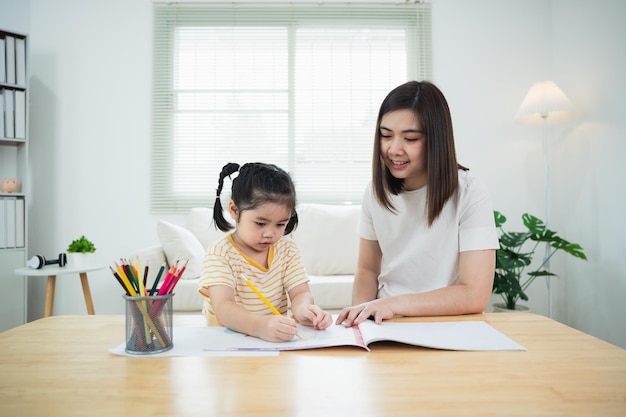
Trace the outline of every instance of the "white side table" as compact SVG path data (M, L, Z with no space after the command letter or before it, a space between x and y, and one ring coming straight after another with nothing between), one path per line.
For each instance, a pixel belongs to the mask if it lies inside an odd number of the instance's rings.
M63 275L75 273L79 274L82 286L86 306L88 314L93 315L95 314L93 303L88 281L87 272L105 269L105 265L97 265L78 267L73 267L69 265L64 267L54 266L46 266L40 269L35 269L28 267L19 268L14 271L16 275L27 276L48 276L48 281L46 295L45 308L44 317L52 316L53 310L55 287L56 279L57 275Z

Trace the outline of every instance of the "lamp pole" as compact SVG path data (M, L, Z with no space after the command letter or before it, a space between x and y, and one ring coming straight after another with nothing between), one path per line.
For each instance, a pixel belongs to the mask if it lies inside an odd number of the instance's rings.
M543 148L544 166L544 176L545 208L545 226L548 230L550 223L550 203L549 180L550 175L549 156L547 128L547 119L549 115L548 113L541 113L542 123ZM553 304L551 286L551 277L546 275L546 284L548 292L548 297L549 317L553 319ZM544 264L546 271L550 272L550 263L549 259L550 245L548 241L545 244Z
M574 107L563 91L552 81L543 81L533 84L523 100L517 113L514 118L518 123L525 124L536 124L540 123L542 126L545 182L545 227L549 229L550 221L549 162L548 135L548 124L552 124L559 123L570 118L574 117ZM550 276L546 276L546 284L548 291L549 313L551 319L553 316L553 303ZM550 253L550 245L546 241L545 253L543 263L546 271L550 271L549 255Z

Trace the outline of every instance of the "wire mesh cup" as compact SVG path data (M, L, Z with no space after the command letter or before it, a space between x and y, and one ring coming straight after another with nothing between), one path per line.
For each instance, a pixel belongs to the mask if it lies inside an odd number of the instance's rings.
M172 332L173 312L173 293L157 296L132 296L124 295L126 302L126 348L126 352L133 354L152 354L167 351L173 347L173 336Z

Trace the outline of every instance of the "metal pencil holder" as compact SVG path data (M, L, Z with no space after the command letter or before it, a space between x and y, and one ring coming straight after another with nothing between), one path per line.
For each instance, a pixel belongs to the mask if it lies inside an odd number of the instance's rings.
M172 332L173 314L173 293L159 296L123 296L126 301L126 348L126 352L133 354L152 354L167 351L173 347L173 336Z

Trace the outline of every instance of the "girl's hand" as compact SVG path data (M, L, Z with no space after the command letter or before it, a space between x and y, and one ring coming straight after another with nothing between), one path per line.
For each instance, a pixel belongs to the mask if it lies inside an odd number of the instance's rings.
M272 342L284 342L292 340L297 335L297 323L292 319L286 316L268 315L263 317L262 325L258 336L264 340Z
M322 330L328 328L332 323L332 318L331 314L323 310L318 306L313 304L309 304L301 307L297 311L293 312L295 316L299 323L309 326L313 327L317 330Z
M356 326L370 317L373 318L376 324L381 324L383 319L390 319L394 317L394 313L388 302L384 298L375 300L349 307L344 308L340 313L336 321L336 324L342 324L346 327Z

